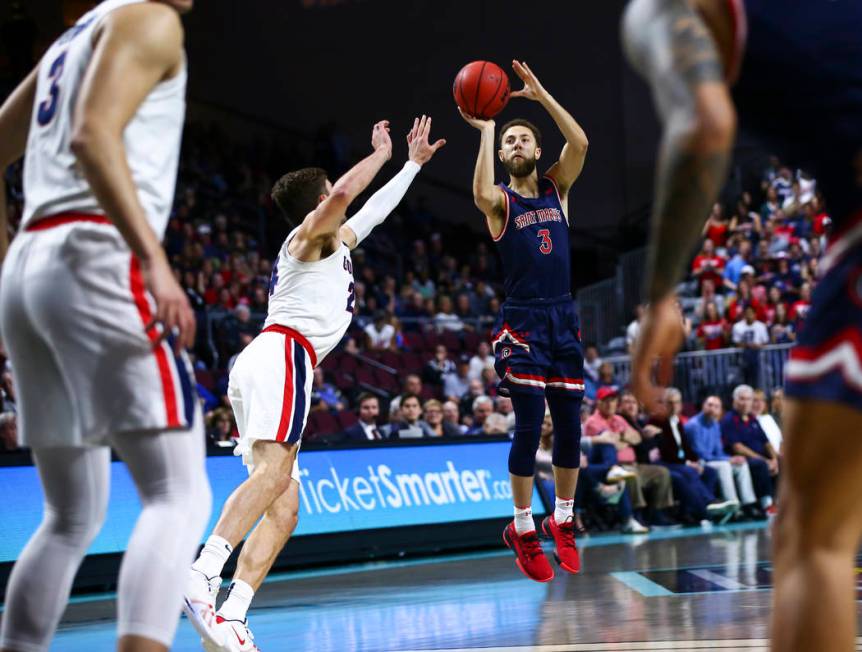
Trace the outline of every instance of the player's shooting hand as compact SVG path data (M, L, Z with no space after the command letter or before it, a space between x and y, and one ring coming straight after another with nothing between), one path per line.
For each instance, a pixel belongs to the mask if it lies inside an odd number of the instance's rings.
M371 143L372 147L375 151L381 150L385 150L387 160L391 157L392 149L392 143L389 133L390 129L388 120L383 120L378 122L373 126Z
M469 124L475 128L480 130L489 129L493 131L495 124L494 119L485 120L474 117L466 113L458 106L458 110L463 119Z
M158 334L157 342L171 335L176 328L178 336L175 342L175 352L193 346L196 332L196 320L186 295L176 280L165 257L161 256L150 264L142 262L141 269L145 284L156 303L156 313L152 321L145 326L148 334L160 324L162 329Z
M420 118L415 118L413 126L407 135L408 151L408 158L421 166L432 158L437 151L446 144L445 139L438 139L435 143L431 144L429 142L430 131L432 119L424 115Z
M524 86L521 90L512 92L509 97L520 97L536 101L540 100L547 95L547 91L543 87L529 67L525 62L519 62L513 59L513 69L520 79L524 82Z
M649 305L644 315L632 358L632 368L631 385L636 396L644 405L649 414L666 417L667 409L662 400L664 389L671 379L673 370L673 359L683 340L683 327L674 294ZM654 365L657 384L653 382Z

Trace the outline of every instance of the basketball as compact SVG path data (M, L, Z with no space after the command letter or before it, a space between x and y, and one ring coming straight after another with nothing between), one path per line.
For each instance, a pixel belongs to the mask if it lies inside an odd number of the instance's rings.
M486 61L474 61L464 66L457 74L453 86L453 94L456 103L465 114L482 119L490 119L500 113L507 104L510 94L510 86L508 77L505 71L494 63Z

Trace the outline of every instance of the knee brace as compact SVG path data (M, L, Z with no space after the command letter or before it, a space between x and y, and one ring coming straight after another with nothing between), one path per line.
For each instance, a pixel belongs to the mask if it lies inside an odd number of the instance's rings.
M548 403L554 426L553 450L552 463L556 466L564 468L578 468L580 464L580 444L581 434L580 411L582 398L578 396L565 395L554 392L549 394Z
M511 396L515 415L515 424L514 437L509 456L509 471L514 475L526 477L532 477L535 472L535 458L539 443L545 411L545 397L530 394L513 392Z

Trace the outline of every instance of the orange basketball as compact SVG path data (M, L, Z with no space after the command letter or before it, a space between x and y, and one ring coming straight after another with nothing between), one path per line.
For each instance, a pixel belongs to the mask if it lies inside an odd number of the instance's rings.
M495 63L484 61L474 61L464 66L457 74L453 86L454 99L463 112L476 118L489 119L497 115L507 104L510 93L509 79L505 71Z

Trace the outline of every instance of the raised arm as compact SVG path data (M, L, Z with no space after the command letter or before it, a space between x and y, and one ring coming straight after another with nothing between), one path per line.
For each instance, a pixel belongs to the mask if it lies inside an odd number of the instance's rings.
M512 97L521 97L537 101L548 111L563 135L566 141L558 161L546 173L555 180L562 199L566 199L569 190L580 174L583 168L588 146L588 140L585 132L568 111L566 111L540 83L536 76L525 62L513 61L513 68L524 84L524 89L510 93Z
M330 193L304 220L291 244L291 254L297 256L300 260L313 259L327 243L331 243L340 233L341 225L348 206L371 182L382 167L391 157L392 145L389 133L389 121L383 120L373 126L371 143L374 152L355 165L334 184Z
M505 204L506 198L503 191L494 183L494 172L495 124L493 120L483 120L472 117L466 114L459 107L459 112L466 122L481 132L480 144L475 167L472 187L475 205L485 215L492 237L498 237L502 232L505 225Z
M37 70L33 70L0 107L0 261L4 259L8 245L8 225L5 183L4 179L6 168L24 154L26 146L37 85Z
M186 296L175 280L158 237L149 224L131 175L123 142L123 132L150 91L160 82L177 75L183 63L183 29L177 12L169 6L158 3L147 3L118 8L106 17L96 34L93 57L83 81L76 106L71 146L100 205L119 230L139 261L145 281L157 304L155 321L163 325L163 335L169 334L174 327L179 328L178 346L192 346L195 333L195 320Z
M429 142L431 118L423 115L421 119L415 117L413 127L407 136L408 150L408 159L401 171L371 197L360 210L343 225L340 230L341 238L352 250L378 225L382 223L401 201L413 180L420 170L446 142L443 138L432 144Z
M735 133L735 113L723 75L723 67L713 38L702 19L686 0L633 0L627 8L623 21L623 39L628 59L651 86L663 125L663 136L660 150L647 270L649 307L642 326L634 357L633 387L642 401L654 407L656 394L652 389L650 375L653 360L659 356L664 370L670 369L667 359L676 351L682 339L681 324L674 305L674 287L684 274L686 263L702 230L703 222L725 179Z

